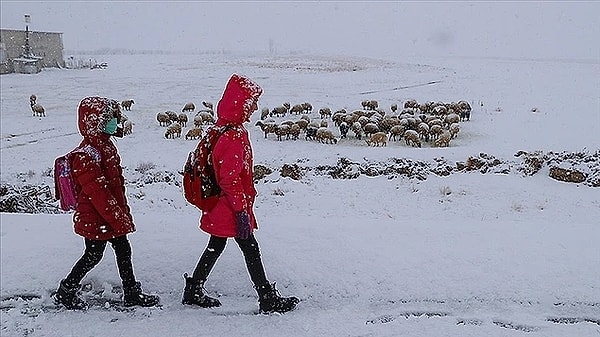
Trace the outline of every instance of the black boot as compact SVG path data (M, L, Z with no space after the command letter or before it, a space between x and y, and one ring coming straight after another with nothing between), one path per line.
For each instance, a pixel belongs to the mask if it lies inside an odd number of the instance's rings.
M274 313L272 312L284 313L293 310L299 302L299 299L295 297L281 297L275 287L275 283L271 284L266 283L268 284L260 286L255 287L256 290L259 296L259 309L260 313Z
M158 296L145 294L142 291L140 282L136 282L133 286L129 287L124 287L123 303L125 307L138 306L146 307L150 307L158 305L161 299Z
M76 294L80 290L81 286L80 284L72 284L67 282L67 280L62 280L57 291L55 295L55 303L62 305L69 310L86 310L88 307L87 303Z
M204 308L217 307L221 306L220 301L205 294L204 289L204 281L196 281L185 273L183 276L185 280L185 286L182 300L182 304L189 305L196 305Z

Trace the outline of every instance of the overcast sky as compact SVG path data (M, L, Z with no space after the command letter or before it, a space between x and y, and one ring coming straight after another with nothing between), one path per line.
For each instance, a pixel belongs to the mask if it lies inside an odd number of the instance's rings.
M319 52L354 55L403 54L474 56L514 56L538 58L557 58L600 59L600 2L427 2L281 2L247 1L241 2L221 1L217 2L181 1L168 2L148 1L128 1L30 2L1 0L1 28L25 29L24 14L31 14L30 30L62 32L65 50L91 50L103 48L123 48L143 50L246 50L285 53L292 51L315 53Z

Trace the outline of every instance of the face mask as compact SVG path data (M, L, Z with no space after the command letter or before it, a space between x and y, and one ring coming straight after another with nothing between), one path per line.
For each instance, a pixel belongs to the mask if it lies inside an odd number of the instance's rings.
M104 129L104 132L107 134L112 135L116 132L118 123L117 120L117 118L111 118L107 123Z

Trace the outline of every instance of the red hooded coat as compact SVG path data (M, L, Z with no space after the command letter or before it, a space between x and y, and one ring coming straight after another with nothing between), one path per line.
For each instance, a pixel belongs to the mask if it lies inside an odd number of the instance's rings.
M262 89L248 78L233 73L227 84L222 97L217 106L218 119L216 123L216 127L231 125L232 129L225 132L217 141L212 152L212 159L218 184L222 191L216 206L207 212L203 212L200 221L200 228L209 234L221 237L236 237L236 228L235 213L245 211L249 216L252 229L257 229L257 224L253 210L253 206L256 194L253 179L253 154L247 131L242 124L249 119L255 108L255 104L262 93Z
M77 193L77 206L73 217L75 233L92 240L108 240L136 231L126 198L120 158L117 148L111 140L109 135L103 132L106 123L113 117L120 118L120 110L116 101L100 97L87 97L80 102L78 110L78 126L83 139L79 146L83 151L75 152L72 158L71 167Z

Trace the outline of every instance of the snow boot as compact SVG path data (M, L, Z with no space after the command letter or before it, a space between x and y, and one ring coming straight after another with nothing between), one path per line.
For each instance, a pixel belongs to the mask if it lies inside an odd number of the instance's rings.
M159 296L153 295L144 294L142 291L140 282L136 282L133 286L129 287L124 287L123 303L125 307L137 306L146 307L150 307L155 306L159 304L160 300Z
M62 305L69 310L86 310L88 307L87 303L81 298L78 296L77 292L80 290L81 286L80 284L74 284L68 283L66 279L63 279L60 283L59 287L54 297L55 303Z
M275 313L273 312L284 313L293 310L299 302L299 299L295 297L281 297L279 293L275 287L275 283L271 284L267 283L267 284L260 286L255 287L256 290L259 296L259 309L260 313Z
M204 308L217 307L221 306L220 301L205 294L204 281L195 281L192 277L188 277L187 272L183 276L185 280L185 286L182 300L182 304L187 305L196 305Z

